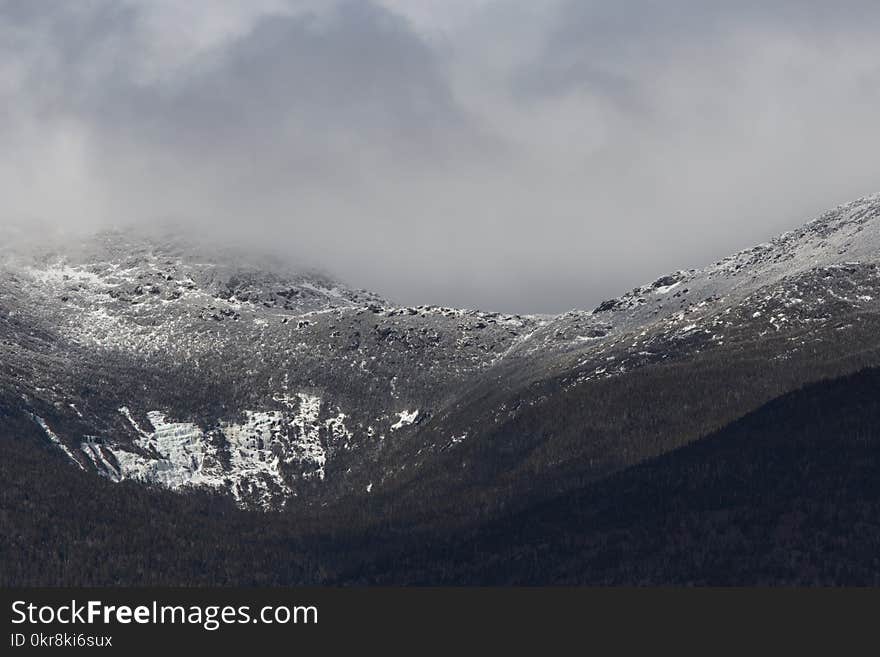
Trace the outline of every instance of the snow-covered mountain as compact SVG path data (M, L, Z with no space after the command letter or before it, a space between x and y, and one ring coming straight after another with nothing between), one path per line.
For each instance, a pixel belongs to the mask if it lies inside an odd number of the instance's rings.
M246 262L225 252L208 257L180 244L109 233L92 243L33 257L7 253L2 274L3 398L33 417L72 463L116 480L133 478L173 487L206 486L230 492L245 505L276 506L331 479L336 489L344 489L351 474L392 442L408 437L463 382L490 365L539 324L532 318L435 307L402 308L319 275L286 272L274 263ZM364 473L356 486L364 493L372 485Z
M839 207L798 229L724 259L706 268L675 272L600 305L592 314L573 314L574 319L600 329L606 325L611 327L610 333L635 333L624 359L609 371L624 371L642 356L650 360L669 357L671 348L682 341L692 348L718 346L731 339L744 327L760 336L800 327L815 327L842 317L850 309L877 310L877 265L880 259L880 195L874 195ZM612 340L611 344L620 346L626 340ZM599 368L592 375L608 373Z
M880 194L841 206L792 232L704 268L676 271L589 310L552 317L512 315L430 306L404 307L318 274L289 271L277 263L200 250L180 241L107 232L89 243L34 253L4 252L0 280L0 401L4 414L31 417L60 455L77 467L114 480L134 479L178 489L201 485L233 495L242 506L266 508L332 503L355 496L444 496L476 491L489 497L518 487L535 488L597 477L699 437L707 429L747 412L773 395L821 377L877 363L880 344ZM668 419L684 414L702 418L685 426ZM739 384L717 397L735 374Z

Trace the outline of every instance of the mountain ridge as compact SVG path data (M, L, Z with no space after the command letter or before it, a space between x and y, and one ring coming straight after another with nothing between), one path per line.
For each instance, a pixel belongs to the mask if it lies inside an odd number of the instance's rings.
M670 273L589 311L572 311L554 317L506 314L430 306L398 306L374 294L345 287L323 275L286 272L251 262L210 263L177 242L129 243L118 233L105 236L105 243L89 243L72 259L49 253L31 264L7 258L0 276L0 329L4 354L0 383L3 403L37 422L49 442L69 451L75 464L115 480L131 478L185 488L198 484L230 493L243 507L264 508L333 503L357 495L386 497L428 486L451 492L460 484L493 490L507 478L520 488L527 472L545 484L561 468L575 471L575 480L603 476L696 437L709 426L699 423L676 439L661 429L613 441L611 424L601 438L588 438L589 417L605 417L585 400L598 394L614 399L654 377L659 382L697 365L724 378L721 361L745 362L755 344L772 344L773 375L756 373L760 392L729 403L717 421L728 421L791 385L874 361L873 340L863 337L858 347L840 336L871 336L880 307L880 194L836 207L800 228L702 268ZM562 399L570 399L565 427L537 416ZM848 346L825 364L815 360L815 350L837 351Z

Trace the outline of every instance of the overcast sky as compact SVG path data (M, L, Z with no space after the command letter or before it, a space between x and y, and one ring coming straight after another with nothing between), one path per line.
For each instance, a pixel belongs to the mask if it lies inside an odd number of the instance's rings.
M735 0L442 0L0 0L0 226L25 223L83 229L132 222L173 222L223 241L237 240L289 254L292 261L329 270L356 287L369 287L400 302L454 305L523 312L551 312L588 307L670 270L699 266L790 228L832 205L880 190L880 4L874 0Z

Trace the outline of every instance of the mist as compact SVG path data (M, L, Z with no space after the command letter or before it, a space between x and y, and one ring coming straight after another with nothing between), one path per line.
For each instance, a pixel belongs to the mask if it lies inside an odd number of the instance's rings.
M0 0L0 230L88 232L111 226L169 224L212 241L271 251L305 267L319 267L358 287L370 288L395 301L538 313L588 307L670 270L699 266L794 227L836 204L879 190L880 5L862 0L701 3L694 0L593 2L556 0L538 3L517 0L253 1L90 0L70 4L43 0Z

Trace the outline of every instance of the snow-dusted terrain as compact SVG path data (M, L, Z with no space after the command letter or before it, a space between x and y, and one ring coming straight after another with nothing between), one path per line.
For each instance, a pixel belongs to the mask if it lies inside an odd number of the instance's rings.
M178 243L108 232L95 242L27 257L14 252L6 253L2 276L3 348L7 369L3 378L4 392L28 408L42 409L46 434L76 462L114 480L130 478L176 488L204 486L229 492L244 505L277 506L330 480L342 486L368 458L384 450L389 442L406 440L457 385L490 366L541 322L532 318L436 307L400 308L366 292L352 290L321 275L285 272L274 263L230 262L225 254L197 255ZM350 483L362 491L369 483Z
M45 249L38 255L5 251L0 278L0 396L5 408L28 414L70 463L114 480L133 479L175 488L202 486L229 493L243 506L269 508L352 495L373 495L461 454L457 469L479 468L486 433L548 400L547 381L589 398L590 385L706 353L733 354L758 341L774 339L773 363L810 356L817 347L869 329L880 308L880 195L845 204L792 232L704 268L676 271L588 311L574 311L555 317L524 316L429 306L401 307L365 291L353 290L322 275L288 271L278 265L199 251L183 242L108 233L85 245Z

